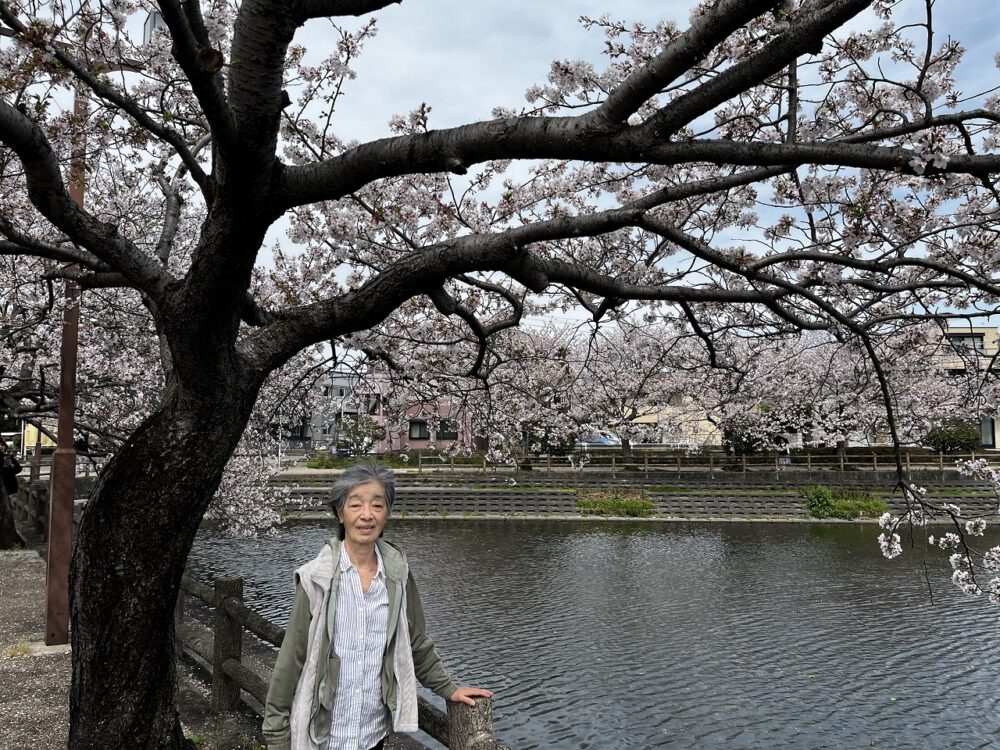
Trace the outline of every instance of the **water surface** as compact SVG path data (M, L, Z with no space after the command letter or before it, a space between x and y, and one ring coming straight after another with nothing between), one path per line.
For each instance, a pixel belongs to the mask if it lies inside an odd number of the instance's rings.
M884 561L876 547L874 526L809 524L609 523L550 521L392 520L386 536L405 548L421 592L429 628L450 671L460 680L495 689L496 731L514 748L892 748L999 747L1000 659L995 646L999 608L963 597L948 581L947 560L929 556L926 576L921 554L910 550L898 561ZM247 603L284 625L292 597L291 570L314 556L331 532L328 523L290 523L273 539L235 540L204 531L192 555L192 568L206 578L212 574L245 576Z

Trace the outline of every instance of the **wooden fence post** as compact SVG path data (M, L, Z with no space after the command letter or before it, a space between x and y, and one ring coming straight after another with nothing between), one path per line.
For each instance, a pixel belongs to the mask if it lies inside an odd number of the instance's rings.
M709 453L709 466L710 474L714 474L714 457L712 453Z
M746 455L745 453L741 455L741 459L742 471L744 473L746 473L747 469L747 460Z
M938 456L938 460L939 470L943 472L943 452L939 452Z
M238 709L240 698L240 688L237 682L228 676L223 666L230 659L240 662L242 650L242 625L228 615L224 605L225 599L234 598L243 603L243 578L236 578L216 578L214 588L214 636L212 688L212 705L215 712L230 712Z
M877 471L878 470L878 466L877 453L873 453L873 470Z
M449 750L493 750L507 747L496 739L493 733L492 710L492 700L484 698L476 698L475 706L449 701L447 705Z
M808 471L811 471L811 452L806 452L806 456L807 468Z
M616 468L616 458L613 454L611 457L611 474L613 478L615 476Z
M845 470L844 455L843 453L838 453L839 462L840 470L841 471L843 472Z
M418 459L417 464L418 468L418 472L422 472L422 453L417 453Z

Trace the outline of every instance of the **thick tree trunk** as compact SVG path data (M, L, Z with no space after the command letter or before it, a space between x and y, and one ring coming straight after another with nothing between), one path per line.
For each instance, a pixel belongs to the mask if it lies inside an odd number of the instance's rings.
M838 440L836 446L837 456L841 459L845 459L847 455L847 450L848 442L845 440Z
M143 424L99 476L80 524L71 571L71 628L73 672L69 747L73 750L175 750L194 747L183 736L174 702L175 682L173 610L182 573L201 518L218 485L224 467L246 424L259 384L238 383L224 390L215 388L215 398L190 398L171 393L162 409Z
M630 459L633 453L631 441L627 438L621 438L621 451L622 457L626 459Z

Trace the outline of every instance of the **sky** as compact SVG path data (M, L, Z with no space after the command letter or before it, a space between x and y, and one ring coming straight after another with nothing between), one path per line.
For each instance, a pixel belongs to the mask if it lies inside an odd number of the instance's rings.
M425 101L433 107L431 122L433 127L447 127L489 118L493 107L499 105L518 108L526 104L523 93L532 84L543 82L554 59L579 58L598 60L602 43L601 32L584 30L578 19L583 15L597 17L609 11L608 2L553 0L474 0L404 0L375 14L379 30L355 65L359 78L349 86L338 132L342 137L364 139L388 134L387 123L392 115L406 113ZM614 5L614 17L654 24L661 17L675 18L684 25L692 4L686 0L669 0L655 3L638 0L619 0ZM327 23L317 20L301 31L299 39L310 49L319 48L330 38Z
M578 21L583 14L595 18L605 14L627 22L642 21L651 26L661 19L675 20L681 29L687 28L692 0L617 0L613 4L603 0L406 0L376 13L379 31L356 63L358 78L349 85L336 128L341 138L367 140L389 134L387 124L392 114L405 114L424 101L432 106L431 127L442 128L488 118L496 105L518 108L525 105L524 92L532 84L543 83L553 59L581 59L600 64L603 36L599 30L586 31ZM993 0L936 0L935 33L940 41L952 35L969 49L961 77L969 82L968 91L998 77L993 57L1000 48L1000 4ZM296 38L313 51L329 45L332 38L326 21L313 21ZM902 0L900 10L906 19L921 19L925 10L923 0ZM855 28L869 27L876 21L867 13L850 24ZM345 25L358 24L352 18Z

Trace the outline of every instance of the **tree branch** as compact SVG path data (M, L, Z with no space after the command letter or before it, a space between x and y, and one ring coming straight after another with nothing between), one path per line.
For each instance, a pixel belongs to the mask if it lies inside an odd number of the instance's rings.
M623 123L648 100L659 93L662 88L692 68L707 55L709 51L746 23L775 5L774 0L722 0L694 21L689 29L670 42L664 50L647 64L626 78L589 117L604 119L609 124Z
M402 0L302 0L298 5L297 12L303 20L322 17L360 16L377 11L392 5L399 4Z
M204 28L197 2L181 4L178 0L160 0L158 4L163 18L169 29L173 43L172 54L184 72L208 122L216 147L224 154L236 156L239 140L235 125L229 109L222 74L210 55L212 48Z
M186 166L208 201L212 199L212 183L188 147L181 134L154 120L136 102L119 92L88 71L60 45L53 45L50 52L58 62L72 72L75 77L100 98L118 108L151 134L170 144ZM25 43L32 44L30 35L24 35L25 27L9 8L6 3L0 2L0 17ZM129 70L141 73L141 68L133 61L125 61L114 63L108 62L98 64L105 69Z
M720 104L746 91L748 87L759 83L780 72L797 57L810 52L816 53L826 35L834 31L871 4L872 0L819 0L797 10L787 29L749 57L728 68L704 84L670 102L641 126L643 131L651 131L661 139L672 137L679 129Z
M122 273L132 285L153 297L159 296L169 277L159 266L119 233L117 227L101 222L79 207L70 198L62 179L58 160L48 141L37 125L16 109L0 100L0 140L17 154L24 168L30 200L39 211L74 242L86 248L95 256L112 268Z

